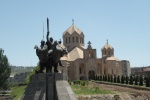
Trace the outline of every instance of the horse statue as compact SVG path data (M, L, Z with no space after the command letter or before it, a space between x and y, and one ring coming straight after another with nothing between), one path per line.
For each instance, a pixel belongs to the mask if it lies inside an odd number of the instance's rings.
M52 67L54 67L54 72L57 72L55 73L59 72L57 68L58 68L58 64L63 67L62 62L61 64L60 58L64 56L66 53L66 56L68 52L67 51L67 50L64 45L63 46L60 42L56 41L53 43L53 49L52 47L49 51L48 48L48 46L43 42L41 42L41 48L40 48L37 46L33 47L36 49L36 53L40 61L40 68L38 72L36 73L43 73L44 68L47 68L46 72L52 72Z
M48 47L49 46L45 45L45 41L42 40L41 42L41 46L40 47L42 48L39 48L36 44L34 48L35 50L36 48L36 55L37 55L39 59L39 63L40 67L39 71L35 72L38 73L43 73L44 68L46 68L51 64L48 62L49 58L47 54L48 52Z
M61 65L63 68L62 62L61 64L60 58L64 56L65 54L66 56L68 52L65 46L60 43L61 42L55 41L53 44L53 49L48 51L48 53L51 65L50 68L50 72L53 66L54 68L54 72L57 72L55 73L60 72L56 69L58 68L58 63L60 67Z

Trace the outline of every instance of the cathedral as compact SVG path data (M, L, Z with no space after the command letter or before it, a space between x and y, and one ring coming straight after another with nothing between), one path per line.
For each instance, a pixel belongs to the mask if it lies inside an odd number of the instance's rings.
M61 72L67 74L69 79L72 80L87 80L91 79L94 75L120 75L121 77L122 73L122 69L121 60L117 59L114 55L114 48L107 42L101 49L102 56L101 58L97 58L96 51L97 53L96 49L93 48L90 41L89 40L88 45L89 46L85 47L85 39L84 41L85 36L83 32L73 24L63 33L63 44L67 49L69 54L61 58L61 62L66 66L61 69L60 67Z

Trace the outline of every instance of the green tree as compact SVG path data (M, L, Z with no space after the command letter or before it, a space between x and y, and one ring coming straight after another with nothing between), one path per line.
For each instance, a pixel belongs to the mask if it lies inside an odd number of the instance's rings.
M9 89L9 85L8 81L9 75L10 77L11 70L8 60L8 59L6 55L4 55L4 50L2 49L0 49L0 90L4 90Z
M143 77L144 76L140 75L140 79L139 86L143 86Z
M110 75L108 73L108 82L110 82Z
M28 75L26 79L26 83L29 84L30 82L30 77L35 74L36 74L36 73L39 69L40 67L38 62L37 66L32 70L34 71L31 71L29 75Z
M121 83L124 84L124 75L122 75L121 78Z
M105 75L105 81L107 81L107 75Z
M138 85L138 75L136 75L135 78L135 85Z
M126 84L128 84L129 78L130 77L126 76Z
M105 81L105 75L103 75L103 80L101 81Z
M102 75L100 75L100 81L102 81Z
M113 82L113 76L111 74L111 80L109 81Z
M114 83L116 83L117 82L116 75L114 75Z
M133 77L134 76L130 75L130 85L133 85Z
M146 87L150 87L150 82L149 77L146 76Z
M120 83L120 76L118 74L117 79L117 83Z

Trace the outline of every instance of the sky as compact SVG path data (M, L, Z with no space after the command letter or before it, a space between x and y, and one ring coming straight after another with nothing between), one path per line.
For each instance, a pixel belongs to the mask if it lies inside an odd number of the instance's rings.
M4 54L8 57L9 63L14 66L36 66L38 62L38 58L35 51L34 46L36 45L40 46L40 42L43 36L43 23L44 25L44 34L46 34L46 19L48 16L49 20L50 37L52 37L56 40L62 39L62 35L64 31L72 25L72 19L74 19L74 24L84 33L85 37L85 48L87 48L88 41L91 41L92 48L97 49L97 57L101 59L101 49L106 43L107 38L109 43L114 49L114 53L115 57L121 60L130 60L130 67L137 67L150 66L150 52L149 54L150 47L149 42L150 44L150 5L149 7L150 1L148 0L0 0L0 48L4 49Z

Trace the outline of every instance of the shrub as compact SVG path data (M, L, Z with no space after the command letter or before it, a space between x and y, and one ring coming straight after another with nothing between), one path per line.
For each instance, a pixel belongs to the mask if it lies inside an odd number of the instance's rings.
M107 81L107 76L105 76L105 81Z
M74 83L74 85L80 85L81 81L79 80L75 80Z
M136 75L135 78L135 85L138 85L138 75Z
M105 75L103 75L103 77L102 81L105 81Z
M124 84L124 75L122 75L121 79L121 83Z
M110 75L108 75L108 82L110 82Z
M100 81L102 81L102 75L100 75Z
M113 76L111 74L111 78L110 81L113 82Z
M86 81L81 81L80 85L81 83L81 86L85 86L86 85Z
M144 76L140 75L140 79L139 86L143 86L143 77Z
M150 81L149 77L146 77L146 87L150 87Z
M128 84L129 78L130 77L126 76L126 84Z
M118 74L117 79L117 83L120 83L120 76Z
M116 80L116 75L114 75L114 83L118 82Z
M134 76L130 75L130 85L133 85L133 77Z

